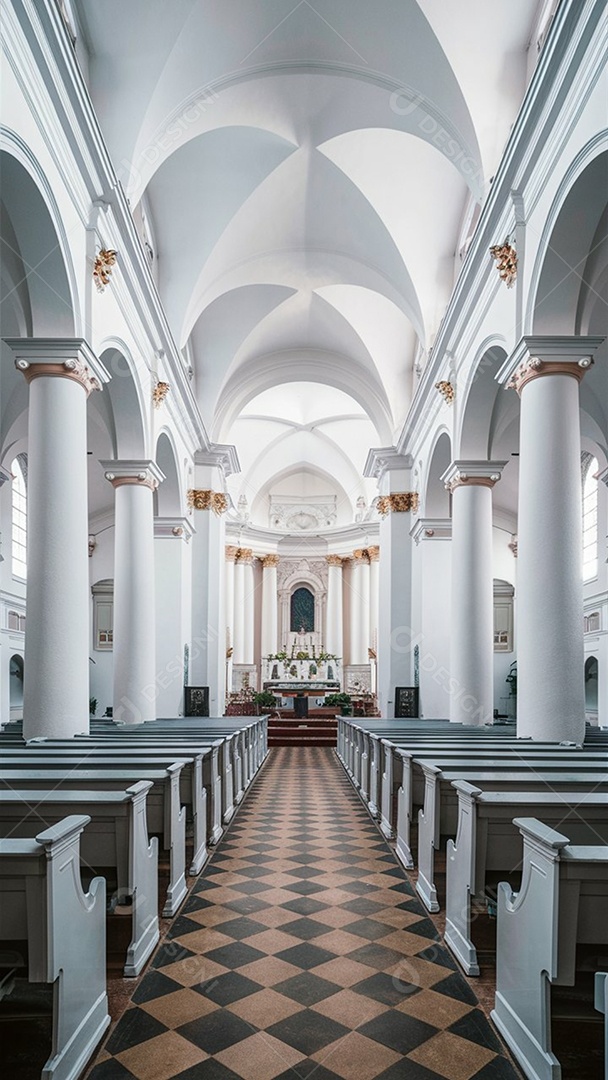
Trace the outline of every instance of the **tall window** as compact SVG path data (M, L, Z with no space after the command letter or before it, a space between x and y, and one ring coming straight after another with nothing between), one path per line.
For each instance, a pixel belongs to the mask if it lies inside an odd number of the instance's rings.
M598 568L598 482L595 476L599 467L597 459L586 453L583 457L583 580L588 581L596 577Z
M301 631L312 632L315 630L314 621L314 595L308 588L300 587L294 591L291 597L290 624L291 631L297 633Z
M27 577L27 558L26 554L27 522L26 456L21 454L11 463L11 471L13 475L12 492L12 567L14 575L23 578Z

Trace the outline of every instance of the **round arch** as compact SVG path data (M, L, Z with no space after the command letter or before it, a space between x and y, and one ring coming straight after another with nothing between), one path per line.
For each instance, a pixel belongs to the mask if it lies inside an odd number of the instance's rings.
M452 460L452 446L451 435L444 427L438 433L428 461L428 466L422 485L424 493L422 503L424 516L431 518L448 518L450 514L450 503L449 494L441 480L442 476L448 468Z
M158 488L155 493L156 513L162 517L178 517L183 515L183 509L182 488L178 465L178 456L172 435L166 428L159 433L156 443L155 458L157 464L165 478Z
M111 378L103 394L94 395L93 406L103 418L112 434L116 457L120 459L141 459L147 457L147 411L144 406L143 395L135 363L126 344L118 338L105 340L100 347L100 359L111 374Z

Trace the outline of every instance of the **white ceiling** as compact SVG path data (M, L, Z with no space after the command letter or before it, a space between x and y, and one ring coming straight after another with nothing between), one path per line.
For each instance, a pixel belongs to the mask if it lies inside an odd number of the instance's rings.
M233 499L245 493L252 515L267 525L268 495L292 482L294 494L333 491L351 521L358 496L371 497L361 472L368 447L390 444L403 423L413 391L415 357L432 344L457 273L456 251L465 210L484 197L525 91L527 49L538 0L471 0L458 4L441 0L170 0L78 0L77 6L90 56L90 88L109 148L133 208L143 199L154 235L158 284L176 339L192 356L195 390L211 438L236 443L244 472L231 480Z

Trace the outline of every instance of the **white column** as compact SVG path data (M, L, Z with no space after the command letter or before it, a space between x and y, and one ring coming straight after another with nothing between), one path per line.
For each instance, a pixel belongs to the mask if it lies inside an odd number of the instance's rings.
M343 659L343 563L343 558L338 555L331 555L326 557L328 565L327 608L325 642L325 651Z
M155 720L157 691L155 573L153 514L153 492L165 476L151 460L129 461L102 461L106 478L115 489L115 547L113 647L114 673L113 720L129 724Z
M278 635L278 605L277 582L277 568L279 560L279 556L275 554L268 554L261 559L263 569L262 590L262 618L261 651L262 657L276 653L278 649L277 639Z
M378 583L379 595L378 640L378 703L383 717L394 717L395 705L395 686L413 686L413 668L414 632L412 628L412 541L410 536L411 514L418 509L418 494L412 490L412 460L397 453L393 447L371 450L365 467L365 475L376 478L381 493L376 506L381 515L379 539L380 554Z
M582 501L579 384L603 338L529 337L523 339L502 369L498 378L517 390L521 398L518 529L518 736L541 740L582 742L585 728L582 561Z
M368 547L368 553L370 565L369 575L370 581L369 620L369 645L377 651L378 629L379 593L379 546Z
M226 632L226 645L228 651L233 659L234 653L234 598L235 576L235 562L237 547L228 544L225 548L225 586L224 605Z
M190 631L185 588L190 550L189 545L193 530L190 520L184 517L172 518L155 518L154 525L154 539L156 583L156 715L165 718L183 716L184 646L190 639Z
M452 523L450 519L419 518L410 532L416 545L414 574L418 587L418 598L416 624L420 628L419 650L420 716L432 719L449 719L450 709L451 546Z
M240 561L243 565L244 593L243 602L243 642L244 664L254 664L254 588L253 555L251 549L241 549Z
M351 576L350 633L350 663L358 665L369 663L368 652L370 581L370 567L368 554L366 549L356 549L353 553L353 564Z
M224 591L225 569L225 524L224 513L228 505L223 489L223 471L213 462L209 462L208 455L197 455L195 459L195 487L188 492L188 502L192 509L195 532L192 541L192 630L190 676L191 686L209 686L209 716L222 716L225 710L226 642Z
M452 554L450 690L450 720L455 723L482 726L493 719L493 565L492 536L492 488L499 479L506 462L481 462L457 461L452 464L443 476L446 486L452 493Z
M28 487L28 554L27 613L24 668L24 738L29 739L39 737L66 738L89 730L89 593L86 410L88 394L110 378L84 340L12 339L7 342L16 355L16 367L23 372L29 384Z
M245 564L239 557L239 552L243 549L237 549L235 556L234 573L234 643L233 664L245 664Z

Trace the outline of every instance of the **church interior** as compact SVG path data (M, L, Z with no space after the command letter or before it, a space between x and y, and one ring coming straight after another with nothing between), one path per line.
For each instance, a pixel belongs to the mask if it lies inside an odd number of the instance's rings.
M0 166L0 1043L11 1080L603 1080L608 1078L608 12L599 0L149 0L2 0Z

